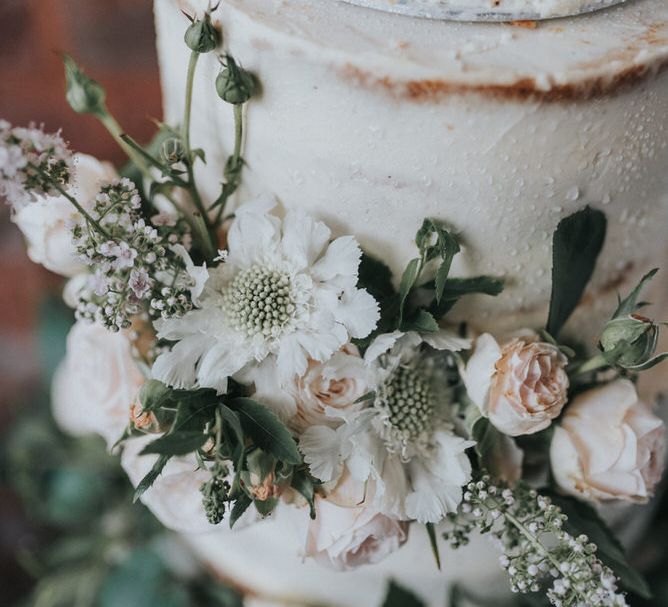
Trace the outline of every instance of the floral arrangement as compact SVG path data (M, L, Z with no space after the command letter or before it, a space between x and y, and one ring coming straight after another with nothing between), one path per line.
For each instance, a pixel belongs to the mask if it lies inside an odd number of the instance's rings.
M553 237L553 291L547 324L510 335L473 334L467 325L449 326L448 313L459 300L473 294L496 296L504 282L491 276L450 277L451 264L461 248L454 230L428 217L415 236L416 254L397 281L383 263L364 253L353 236L334 237L327 225L303 213L283 210L272 198L241 202L231 214L228 203L239 198L243 172L244 105L260 92L259 81L227 53L214 86L222 102L230 105L237 127L218 198L205 202L198 189L194 168L206 160L203 150L191 148L189 130L194 76L199 56L220 49L221 35L207 15L189 25L184 38L191 52L182 125L160 125L155 140L144 148L125 133L106 109L104 89L66 56L67 99L75 111L96 115L127 153L131 162L120 173L91 157L72 153L60 135L0 122L0 191L13 207L13 220L25 234L31 259L69 278L64 295L78 319L68 337L68 352L54 382L54 414L62 426L77 434L100 433L117 450L141 500L168 526L181 531L207 530L218 524L250 525L284 507L308 512L304 554L340 571L379 561L404 543L417 526L425 526L440 567L439 543L463 546L475 530L492 535L502 549L501 562L516 593L544 593L553 606L627 605L626 592L647 595L645 581L627 565L621 548L591 506L610 501L647 502L661 477L666 436L662 421L638 397L634 383L638 374L668 357L655 353L660 324L639 314L641 290L657 271L653 269L613 312L591 357L591 344L563 344L560 331L582 297L605 239L606 220L603 212L587 207L561 221Z

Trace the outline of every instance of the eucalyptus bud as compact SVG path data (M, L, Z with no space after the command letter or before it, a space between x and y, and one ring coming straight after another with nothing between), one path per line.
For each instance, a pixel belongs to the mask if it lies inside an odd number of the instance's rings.
M219 35L211 20L209 13L205 13L203 20L194 20L186 31L184 38L186 45L193 51L203 54L214 50L219 45Z
M200 488L203 506L207 519L212 525L216 525L223 521L230 499L231 486L226 478L229 473L229 471L225 465L221 463L216 463L212 469L212 475L211 479L203 484Z
M185 151L182 142L179 138L171 137L164 141L161 147L161 153L164 160L167 164L172 165L177 163L184 159Z
M228 55L226 59L226 67L218 74L215 84L217 93L222 100L233 105L240 105L247 102L251 97L257 93L259 86L257 81L254 75L237 65L233 58Z
M107 112L105 104L106 94L104 88L96 81L88 77L78 66L70 56L64 55L63 59L65 67L66 85L66 99L73 110L78 113L83 114L91 113L101 116Z
M656 348L658 337L658 327L653 321L638 314L633 314L614 318L607 323L600 338L600 343L604 353L608 355L611 363L619 367L629 369L642 365L650 360Z

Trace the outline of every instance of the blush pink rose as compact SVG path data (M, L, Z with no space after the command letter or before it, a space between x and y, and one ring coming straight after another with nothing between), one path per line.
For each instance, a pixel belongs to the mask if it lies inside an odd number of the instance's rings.
M305 554L321 564L339 571L351 570L363 565L378 563L402 546L408 539L408 523L391 518L379 513L369 505L373 500L367 491L374 491L344 472L338 485L326 498L316 497L317 518L309 523Z
M608 384L585 392L577 396L567 409L560 424L555 430L550 451L551 466L557 484L565 492L593 502L616 500L644 502L651 496L662 475L665 457L665 427L663 421L638 399L634 385L629 380L617 380Z
M469 397L498 430L510 436L533 434L547 428L555 418L559 416L566 402L569 382L565 369L568 360L556 346L529 338L515 338L500 346L490 334L483 334L477 339L474 351L462 375Z

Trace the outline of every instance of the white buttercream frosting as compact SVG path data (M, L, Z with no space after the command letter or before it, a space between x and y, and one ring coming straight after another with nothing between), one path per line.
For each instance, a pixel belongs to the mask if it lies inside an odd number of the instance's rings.
M550 292L551 238L558 221L589 203L607 212L609 235L586 300L569 325L570 332L593 344L600 328L615 306L617 291L627 291L647 269L665 264L668 223L668 76L668 4L663 0L639 0L577 18L540 23L535 29L502 24L469 24L405 17L331 0L226 0L213 16L221 24L227 48L262 81L263 95L249 104L244 196L270 191L288 208L300 208L327 222L337 234L354 233L364 248L387 262L398 275L415 252L412 237L426 215L447 221L460 233L463 249L452 270L458 276L489 274L507 277L507 290L498 298L469 298L453 316L495 333L545 323ZM378 604L389 575L424 594L430 605L444 605L448 578L467 578L481 588L496 576L494 549L487 545L460 555L445 553L446 575L434 570L424 529L414 528L406 546L383 563L343 575L299 563L300 537L271 519L237 534L192 540L199 551L228 574L264 594L297 595L354 607ZM232 111L214 96L213 82L220 65L212 54L201 57L196 78L192 128L193 145L206 150L207 165L199 170L206 197L212 200L218 195L222 169L233 142ZM178 9L202 10L208 1L156 0L157 33L167 122L181 122L188 54L180 40L187 22ZM647 298L665 306L668 290L660 278Z

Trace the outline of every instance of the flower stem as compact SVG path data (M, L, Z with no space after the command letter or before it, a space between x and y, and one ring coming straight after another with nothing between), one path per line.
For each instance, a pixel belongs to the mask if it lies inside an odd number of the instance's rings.
M193 51L190 56L187 74L186 85L186 94L181 137L183 143L185 154L185 162L188 178L188 190L199 213L205 228L202 233L205 256L209 259L213 258L215 249L212 234L213 228L198 190L196 186L193 168L193 157L190 140L190 133L192 104L194 77L199 56L199 52Z
M235 138L234 149L231 159L232 166L237 167L242 160L241 154L244 134L243 113L243 106L240 104L234 104L234 111ZM216 224L220 223L228 199L237 189L239 185L239 179L240 173L235 170L228 188L221 196L220 200L215 202L220 204L216 218Z
M576 374L579 375L595 371L602 368L609 366L609 362L608 361L603 354L599 353L583 363L580 367L576 369Z
M110 238L108 233L81 205L77 200L62 187L59 183L54 180L50 179L49 175L34 164L30 163L29 166L37 172L44 178L49 181L54 188L71 203L84 218L91 225L103 236L108 239Z
M136 165L144 177L152 180L153 178L145 159L123 140L122 136L124 132L121 126L113 116L106 110L103 114L97 114L100 121L114 139L123 150L131 161Z

